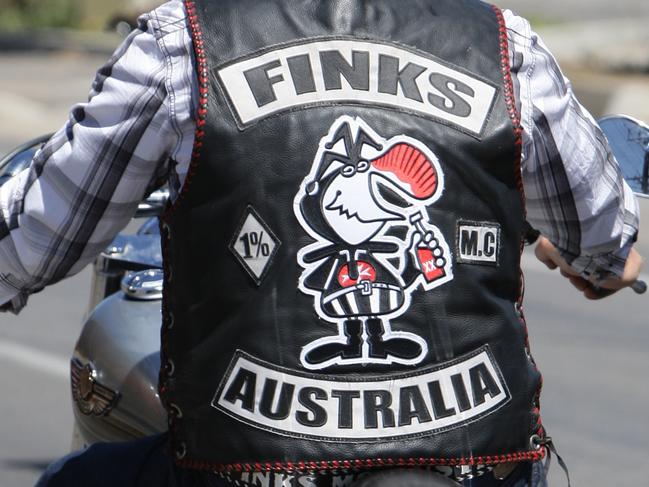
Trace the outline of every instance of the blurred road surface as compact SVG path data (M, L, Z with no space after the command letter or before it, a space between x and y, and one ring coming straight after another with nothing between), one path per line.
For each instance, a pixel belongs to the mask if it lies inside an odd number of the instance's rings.
M68 374L68 361L78 334L89 296L90 275L89 268L80 274L31 297L29 305L19 316L0 314L0 419L0 487L28 487L34 484L40 473L50 462L66 453L71 445L72 415ZM23 141L58 129L66 120L69 106L86 98L95 70L106 60L106 56L91 56L72 53L28 54L4 54L0 55L0 153L3 154Z
M575 21L645 16L649 15L649 3L644 0L618 0L614 2L608 2L600 0L545 0L541 1L535 0L501 0L493 2L504 8L508 8L521 15L526 16L533 20L546 21Z
M634 487L647 484L643 466L648 452L649 422L646 415L649 393L646 379L649 361L646 349L649 344L648 299L626 291L599 303L585 302L563 281L526 256L527 294L526 306L534 356L545 375L543 414L547 426L570 467L573 484L594 487ZM19 318L0 314L0 487L31 486L46 463L66 453L70 439L72 418L67 377L67 361L77 336L88 297L89 275L87 271L32 297L30 304ZM69 105L85 99L93 72L106 57L66 53L13 55L0 53L0 153L5 152L20 142L57 128L65 122ZM585 103L595 112L646 110L636 102L628 102L627 109L621 105L630 82L645 86L646 80L574 71L575 84ZM649 3L625 0L612 4L601 2L561 2L562 15L573 16L584 10L591 14L591 5L600 6L599 15L615 14L622 4L634 5L627 12L649 13ZM536 12L555 11L555 1L539 3L521 0L506 3L520 4L519 11ZM552 471L553 485L565 485L557 467Z

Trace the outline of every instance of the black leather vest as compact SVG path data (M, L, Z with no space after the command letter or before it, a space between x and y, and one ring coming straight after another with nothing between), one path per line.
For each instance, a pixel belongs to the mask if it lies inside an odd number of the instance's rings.
M201 97L192 165L180 196L163 218L165 285L161 388L179 464L188 467L213 470L323 470L405 465L487 464L540 458L544 451L529 438L543 433L538 414L539 374L528 352L526 328L520 310L521 287L519 265L524 212L520 174L520 131L511 82L505 28L500 10L474 0L203 0L186 2L194 42Z

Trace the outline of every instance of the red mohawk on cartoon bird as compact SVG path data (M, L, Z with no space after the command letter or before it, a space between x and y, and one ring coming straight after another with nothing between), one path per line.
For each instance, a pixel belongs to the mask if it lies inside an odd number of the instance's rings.
M372 166L378 170L387 173L386 176L395 182L399 181L401 187L405 190L409 188L408 194L420 200L428 199L434 195L438 186L437 172L432 162L427 158L425 154L415 147L406 143L398 143L392 147L384 154L371 162ZM390 172L394 177L388 176Z

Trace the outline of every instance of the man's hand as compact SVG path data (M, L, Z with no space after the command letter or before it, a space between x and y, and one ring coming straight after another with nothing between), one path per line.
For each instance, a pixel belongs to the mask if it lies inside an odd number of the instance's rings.
M640 274L642 268L643 260L641 256L635 249L631 249L626 262L623 274L620 278L608 278L596 284L583 278L573 269L569 265L561 256L559 252L547 238L540 236L535 251L535 256L549 268L553 270L559 268L561 274L569 280L573 286L583 293L586 298L595 300L608 296L625 287L631 286L636 281Z

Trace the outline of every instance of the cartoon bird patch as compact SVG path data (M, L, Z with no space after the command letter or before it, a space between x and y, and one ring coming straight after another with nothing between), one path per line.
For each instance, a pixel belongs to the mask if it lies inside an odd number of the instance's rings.
M397 364L414 365L420 363L429 351L426 341L416 334L392 329L391 322L409 308L413 291L418 288L429 291L453 279L450 249L440 230L428 220L426 208L440 198L444 190L444 178L436 156L421 142L402 135L385 141L361 119L344 116L338 119L321 141L311 171L302 183L294 202L295 215L306 232L317 241L298 251L298 262L304 270L300 276L299 289L314 298L315 311L322 319L338 325L338 335L323 337L308 344L302 349L301 362L305 368L313 370L338 365L367 364ZM394 227L401 227L401 237L386 234Z
M338 334L317 339L303 347L300 358L303 366L312 370L356 364L393 364L416 365L424 359L428 350L427 342L417 334L393 329L392 322L409 309L412 293L417 289L427 292L453 279L451 253L442 232L429 221L427 209L443 195L444 179L437 157L421 142L403 135L385 140L361 119L344 116L335 121L329 132L321 141L310 172L303 181L294 201L294 212L300 224L315 241L298 251L298 263L304 269L299 279L299 289L314 299L315 310L321 319L338 325Z

